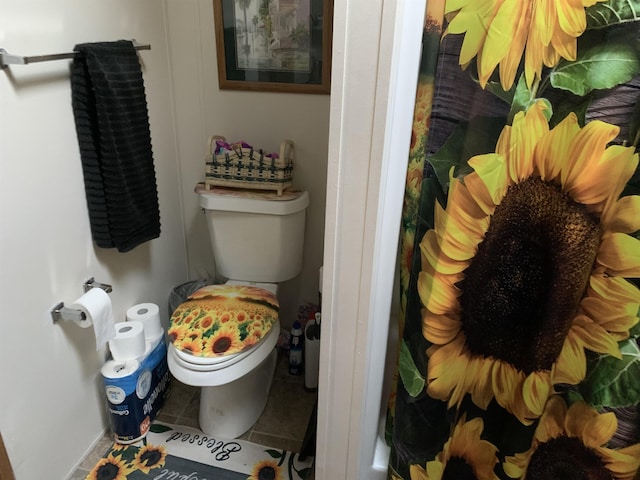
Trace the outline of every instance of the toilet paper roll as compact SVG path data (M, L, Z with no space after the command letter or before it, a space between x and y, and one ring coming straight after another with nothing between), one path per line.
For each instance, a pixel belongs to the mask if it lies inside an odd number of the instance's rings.
M75 323L83 328L87 328L93 326L96 342L96 350L100 349L110 340L115 337L114 322L111 300L108 294L103 290L99 288L92 288L74 302L68 306L70 308L82 311L85 316L85 320L74 320Z
M144 335L146 341L154 341L159 338L163 331L160 319L159 309L158 305L151 303L140 303L142 304L135 305L128 309L126 313L126 319L129 321L138 321L142 323L144 327Z
M136 360L128 360L124 361L120 360L108 360L100 370L103 377L107 378L116 379L124 378L136 372L140 366L140 363Z
M131 360L144 356L145 348L144 328L142 322L132 321L115 323L115 337L109 341L109 346L113 359L122 361Z

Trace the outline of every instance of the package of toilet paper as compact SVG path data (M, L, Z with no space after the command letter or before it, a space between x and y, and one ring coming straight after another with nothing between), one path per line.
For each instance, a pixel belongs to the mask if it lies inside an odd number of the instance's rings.
M170 392L170 376L167 363L167 350L165 342L161 341L148 355L141 359L126 360L122 361L110 360L101 368L111 426L115 439L118 443L127 444L134 443L145 437L149 430L151 423L156 417L163 405Z

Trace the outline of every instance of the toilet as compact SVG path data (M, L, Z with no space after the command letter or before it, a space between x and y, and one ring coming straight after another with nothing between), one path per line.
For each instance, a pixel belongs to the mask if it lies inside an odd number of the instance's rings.
M307 191L286 191L280 196L273 192L216 188L211 190L196 188L201 206L205 213L217 273L229 280L224 284L206 286L195 292L172 313L169 329L168 366L173 376L184 384L201 387L199 419L200 429L209 436L236 438L250 429L264 410L275 371L277 357L276 344L280 333L278 284L293 278L301 272L306 210L309 204L309 196Z

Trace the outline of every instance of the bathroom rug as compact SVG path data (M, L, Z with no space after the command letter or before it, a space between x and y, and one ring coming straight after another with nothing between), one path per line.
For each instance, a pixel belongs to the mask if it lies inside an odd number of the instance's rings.
M115 443L87 476L86 480L261 480L305 480L311 471L313 458L308 456L302 461L297 453L268 447L237 439L213 438L194 428L154 422L145 439L133 445L122 445Z

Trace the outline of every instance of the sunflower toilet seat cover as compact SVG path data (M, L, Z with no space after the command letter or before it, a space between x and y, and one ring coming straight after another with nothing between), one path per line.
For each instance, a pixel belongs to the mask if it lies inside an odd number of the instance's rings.
M179 350L197 357L216 358L236 354L255 346L266 336L278 319L279 305L277 298L272 292L258 287L235 285L210 285L202 288L193 293L183 303L179 305L171 316L168 336L173 345Z

